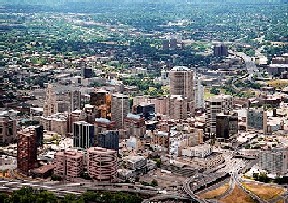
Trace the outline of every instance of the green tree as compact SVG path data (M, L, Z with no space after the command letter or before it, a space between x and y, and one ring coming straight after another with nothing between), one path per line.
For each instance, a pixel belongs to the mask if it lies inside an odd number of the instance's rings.
M158 181L154 179L151 181L151 186L154 187L158 186Z

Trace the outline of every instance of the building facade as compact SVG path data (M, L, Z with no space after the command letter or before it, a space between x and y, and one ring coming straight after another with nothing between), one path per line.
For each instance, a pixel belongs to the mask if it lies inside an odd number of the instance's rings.
M1 146L9 144L15 140L16 140L17 129L16 128L16 120L11 118L8 116L1 116L0 119L0 146Z
M287 172L288 166L288 149L286 148L271 148L273 149L269 149L262 151L261 152L259 156L259 166L262 170L266 170L269 173L279 175L286 175L288 171Z
M267 112L265 110L261 109L248 109L247 114L247 128L259 130L263 130L264 133L268 132L267 131Z
M216 115L221 113L225 113L225 114L229 113L232 109L232 99L233 97L229 95L217 95L208 100L205 101L205 107L206 111L205 116L205 133L210 134L216 134Z
M231 136L237 134L238 132L238 114L231 114L229 115L221 113L221 114L216 115L216 138L223 139L230 139Z
M117 152L113 150L97 147L92 147L87 150L87 170L90 177L91 178L95 180L102 181L108 181L115 180L117 176Z
M72 180L80 176L83 170L83 154L78 152L70 151L66 151L62 152L58 152L55 154L54 163L55 166L54 170L54 174L59 176L64 179L68 180Z
M111 120L115 122L116 126L116 128L120 129L124 127L124 119L130 111L130 106L129 97L126 95L118 94L114 94L112 95L111 110Z
M94 146L94 125L86 122L84 121L80 121L73 123L73 146L77 148L81 148L85 149Z
M179 95L183 97L183 99L187 99L187 110L186 110L189 114L190 115L194 115L195 107L195 95L193 78L194 74L193 71L184 66L176 66L169 72L170 86L170 96Z
M27 175L29 175L30 170L36 168L38 164L37 163L37 140L36 133L35 129L31 128L29 129L27 128L17 133L17 170L21 173Z
M118 130L109 130L102 133L97 136L97 146L103 148L112 149L118 153L119 153L119 141L120 137L119 132Z
M124 120L124 128L126 131L126 135L127 133L128 137L132 136L137 138L144 137L146 130L145 119L140 117L139 115L131 114L129 113L125 119Z

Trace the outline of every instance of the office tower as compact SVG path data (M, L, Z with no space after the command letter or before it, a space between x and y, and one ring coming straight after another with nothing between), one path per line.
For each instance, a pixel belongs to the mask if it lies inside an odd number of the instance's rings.
M56 100L56 95L53 86L54 85L48 84L48 86L46 90L46 99L43 108L43 114L45 117L58 113L58 104Z
M0 116L0 146L8 145L9 144L15 140L16 140L17 129L16 128L16 119L12 119L11 117L7 116Z
M37 145L36 130L33 128L27 128L17 133L17 170L21 173L27 175L29 175L29 171L37 167Z
M121 129L119 128L123 128L124 124L124 119L130 111L130 106L129 97L126 95L118 94L114 94L112 95L111 108L111 120L116 122L116 128Z
M233 97L229 95L217 95L205 101L205 107L206 111L205 120L205 133L212 134L216 134L216 115L221 113L225 113L225 114L229 113L232 109L232 99Z
M267 131L267 114L265 110L261 109L248 109L247 114L247 128L259 130L263 130L263 133L266 133Z
M119 131L117 130L109 130L107 131L102 133L97 136L97 146L100 147L109 149L113 149L114 150L118 153L119 153L119 138L120 140Z
M95 114L96 118L108 118L108 120L111 116L111 102L112 96L107 91L103 90L99 90L99 91L90 93L90 101L89 103L94 106L95 110Z
M28 127L28 128L33 130L34 129L36 137L37 148L38 147L42 147L43 145L43 126L32 126Z
M71 112L77 109L82 109L81 100L81 91L77 90L70 90L68 93L70 105L69 104L70 108L69 107L70 112Z
M219 44L215 45L213 50L214 54L214 56L219 57L227 57L228 55L228 48L225 46L227 45L225 45L221 43L222 44Z
M149 120L155 117L155 104L149 103L142 103L144 102L140 103L140 104L136 106L136 114L142 116L147 120Z
M83 154L79 152L71 151L65 151L61 152L57 152L55 155L54 162L55 167L54 170L54 174L59 176L64 179L68 180L72 180L80 176L83 170Z
M194 79L195 85L195 108L198 109L203 109L204 107L204 86L202 84L202 78L198 77L195 73L195 81Z
M87 150L87 170L90 177L91 178L95 180L102 181L108 181L115 180L117 176L117 152L113 150L99 147L92 147Z
M288 171L287 172L288 166L288 152L287 148L286 148L276 147L278 148L266 149L260 152L259 157L259 166L261 170L265 170L269 173L279 175L286 175Z
M221 113L216 115L216 138L223 139L230 139L232 135L234 135L238 133L238 115L237 113L233 114L225 114Z
M85 149L94 146L94 125L86 122L84 121L78 121L73 124L73 146L76 147L82 148Z
M193 77L194 74L193 71L188 69L188 67L182 66L176 66L169 72L170 84L170 96L179 95L183 97L183 99L187 100L187 106L185 109L183 106L183 111L187 111L189 116L190 115L194 115L195 107L195 97L193 89L194 86Z
M145 119L139 116L140 115L130 114L130 112L124 120L124 128L126 131L126 133L128 136L132 136L138 138L143 138L146 133Z

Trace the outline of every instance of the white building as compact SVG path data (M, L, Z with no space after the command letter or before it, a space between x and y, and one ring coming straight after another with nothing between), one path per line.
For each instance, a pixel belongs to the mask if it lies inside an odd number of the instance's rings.
M260 169L267 171L267 172L272 174L283 175L287 174L288 164L288 148L274 148L272 149L271 149L260 152L259 159L259 165Z
M193 147L189 147L184 149L182 149L182 154L183 156L192 157L199 157L203 158L209 156L212 152L212 148L210 144L204 144L202 145L197 146Z
M145 168L147 165L147 160L144 156L140 156L134 155L136 156L128 156L123 158L123 161L127 162L126 163L127 170L128 169L133 170L137 170Z

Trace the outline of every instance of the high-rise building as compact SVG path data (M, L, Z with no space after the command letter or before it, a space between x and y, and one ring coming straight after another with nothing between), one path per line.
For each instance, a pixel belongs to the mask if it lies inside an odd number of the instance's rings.
M230 139L231 136L237 134L238 132L238 114L225 114L221 113L216 115L216 138L223 139Z
M106 91L104 90L98 90L100 91L90 93L90 101L89 103L95 107L95 114L96 118L106 118L110 119L111 117L111 98L113 96Z
M217 95L205 101L205 107L206 111L205 120L205 133L212 134L216 134L216 115L221 113L225 113L225 114L229 113L232 109L232 99L233 97L229 95Z
M77 147L85 149L90 147L94 146L94 125L86 122L84 121L79 121L74 123L73 124L73 143L74 147Z
M87 150L87 169L89 176L93 179L101 181L109 181L116 179L117 175L117 152L113 150L104 148L96 147L92 147Z
M124 120L124 128L126 131L126 133L128 136L132 136L138 138L143 138L146 132L146 130L145 119L139 116L140 115L130 114L130 112Z
M248 109L247 114L247 128L259 130L263 130L264 133L268 132L267 131L267 114L265 110L261 109Z
M202 84L202 78L198 77L199 76L195 74L195 81L194 79L195 83L195 108L198 109L203 109L204 107L204 86Z
M228 55L228 49L225 44L222 43L220 44L215 45L213 50L214 54L214 56L219 57L227 57Z
M279 175L286 175L288 171L288 152L287 148L282 148L278 147L280 148L275 148L263 150L259 155L259 165L260 169L265 170L269 173Z
M16 140L17 129L16 128L16 119L13 119L8 116L1 116L0 119L0 146L6 145L9 144L15 140Z
M33 128L27 128L17 133L17 170L21 173L27 175L29 175L29 171L37 167L37 139L36 130Z
M119 141L120 137L119 132L118 130L109 130L107 131L102 133L97 136L97 146L100 147L104 148L111 149L115 150L118 154L119 152Z
M53 85L49 84L46 90L46 99L43 108L43 114L45 117L50 116L54 114L58 113L58 104L56 100L56 94L54 90Z
M72 112L77 109L82 109L81 98L81 91L77 90L70 90L68 93L70 105L70 112Z
M112 95L111 110L111 120L116 122L116 128L119 128L117 129L123 128L124 124L124 119L130 111L130 106L129 97L126 95L118 94L114 94Z
M72 180L80 176L83 170L83 154L79 152L71 151L65 151L61 152L57 152L55 155L54 162L55 167L54 170L54 174L59 176L64 179L71 180Z
M194 75L193 71L184 66L176 66L169 72L170 86L170 96L179 95L183 97L183 99L187 100L187 108L183 107L183 110L188 112L188 115L194 115L195 111L195 93L193 89L194 88L193 75Z

